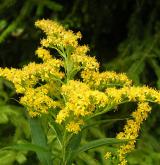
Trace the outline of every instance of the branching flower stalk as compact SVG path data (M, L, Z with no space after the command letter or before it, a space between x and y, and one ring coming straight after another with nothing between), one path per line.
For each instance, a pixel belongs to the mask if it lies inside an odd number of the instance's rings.
M124 131L117 135L117 139L126 139L130 141L120 146L116 153L106 153L106 158L117 155L119 160L119 165L123 165L127 164L125 157L125 155L133 150L135 146L136 139L139 133L140 127L143 122L147 117L149 112L151 111L150 102L160 104L160 92L147 86L139 87L132 85L132 81L123 73L108 72L108 71L100 73L99 70L99 64L95 58L87 55L89 48L85 45L79 45L78 40L82 37L80 32L76 33L66 29L57 22L43 19L36 22L35 25L41 29L45 33L47 37L41 40L41 46L36 51L36 55L43 61L39 63L32 62L20 69L8 68L0 68L0 76L5 78L13 83L17 92L21 94L20 103L25 106L30 116L34 118L39 117L45 114L52 117L52 118L61 128L62 126L64 134L61 142L62 148L62 160L61 164L67 164L66 151L67 144L72 136L79 133L86 124L88 120L101 114L106 113L119 105L128 102L138 102L138 107L136 111L132 113L133 119L128 119L127 123L124 127ZM55 55L50 53L51 48L56 51Z

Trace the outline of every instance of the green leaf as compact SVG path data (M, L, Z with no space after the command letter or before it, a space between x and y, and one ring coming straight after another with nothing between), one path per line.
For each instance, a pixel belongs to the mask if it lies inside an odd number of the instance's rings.
M45 133L42 127L41 120L38 118L29 118L30 127L31 129L32 143L37 145L41 147L48 148L47 143L47 141ZM40 161L43 165L53 165L51 160L51 156L50 152L43 152L43 153L39 151L36 151L38 157Z
M62 134L62 130L60 126L60 125L53 121L51 121L50 125L51 129L55 132L57 139L60 145L62 146L62 139L63 135Z
M82 160L83 164L87 164L87 165L90 165L91 164L91 165L102 165L102 164L100 164L100 162L97 159L95 159L95 157L93 155L84 152L84 153L81 153L81 154L80 153L78 157ZM103 165L104 165L104 164Z
M0 165L13 165L14 160L15 162L16 157L16 153L13 151L5 151L1 150L0 153Z
M4 124L8 123L8 119L9 120L6 114L4 113L3 112L0 116L0 124Z
M6 27L7 23L7 21L3 19L4 20L0 20L0 30L4 29Z
M17 144L10 146L2 148L1 150L20 150L21 151L22 150L31 151L45 153L46 152L50 152L46 149L48 148L41 147L41 146L30 143L25 143L23 144Z
M84 145L80 147L79 148L81 136L80 134L78 138L78 135L74 137L72 141L71 139L72 142L70 142L70 151L69 148L67 148L68 150L66 151L70 152L68 156L67 165L70 165L75 157L81 153L94 148L100 147L104 145L108 145L117 144L124 143L128 140L121 140L114 138L103 138L89 142L86 142L88 143Z
M152 68L153 68L158 80L157 81L157 86L159 90L160 88L160 67L157 62L156 60L150 58L148 61L150 64Z
M19 107L17 106L5 105L1 105L0 108L0 124L4 124L8 122L9 121L9 117L12 116L12 117L18 115L19 113L20 112L16 111Z
M145 67L145 61L142 59L144 58L140 59L134 62L130 67L128 71L128 75L130 79L135 80L133 81L137 84L140 84L140 74L144 72L143 71Z
M20 164L22 164L27 161L27 159L25 155L23 153L19 152L16 157L17 162Z
M81 141L82 135L81 131L79 134L73 135L71 139L69 140L69 144L67 145L67 149L71 150L72 151L77 149L78 148Z
M0 108L0 113L4 113L12 115L18 115L19 113L19 112L15 110L22 109L21 107L10 105L1 105Z
M95 125L97 125L95 126L100 125L106 123L110 123L110 124L114 122L119 121L130 119L131 119L131 117L129 118L120 118L108 119L95 121L91 123L90 123L87 125L83 127L83 130L87 128L92 127Z
M66 156L67 160L67 164L69 165L73 163L72 162L76 152L78 149L79 148L82 136L82 135L81 131L80 133L72 136L70 140L69 138L69 142L66 149L67 151L67 155Z
M121 140L114 138L104 138L100 139L89 142L78 149L78 153L80 153L91 149L99 147L105 145L117 144L126 142L126 140Z

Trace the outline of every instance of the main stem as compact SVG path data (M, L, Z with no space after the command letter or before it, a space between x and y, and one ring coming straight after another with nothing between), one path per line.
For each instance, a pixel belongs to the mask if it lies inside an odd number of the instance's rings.
M66 79L65 78L66 83L70 80L71 76L70 74L72 69L70 62L70 54L66 53L64 49L65 48L61 48L61 50L59 52L60 54L63 58L65 63L64 66L65 67ZM68 143L67 139L67 135L66 130L64 127L64 132L62 142L62 164L60 165L67 165L66 154L66 148Z

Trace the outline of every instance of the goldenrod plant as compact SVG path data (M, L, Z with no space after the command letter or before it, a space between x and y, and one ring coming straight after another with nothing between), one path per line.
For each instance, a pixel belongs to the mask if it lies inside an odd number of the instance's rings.
M20 94L20 102L26 109L28 113L33 145L32 150L36 151L38 157L42 164L47 165L55 164L70 165L76 162L76 157L80 153L92 148L98 147L104 145L119 143L116 151L112 152L108 150L104 156L107 159L116 160L117 164L122 165L127 165L126 155L134 150L136 141L142 124L147 118L151 110L151 103L160 104L160 93L158 90L150 88L146 86L139 87L134 85L131 80L130 81L125 73L116 73L111 71L101 72L98 70L100 65L95 58L88 55L89 48L85 45L80 45L78 41L82 36L80 32L75 33L71 30L67 30L57 22L45 19L36 21L35 25L39 28L46 34L46 38L42 39L40 47L36 50L35 54L42 60L38 63L32 62L20 69L10 68L0 68L0 76L5 78L14 84L16 92ZM137 109L131 114L132 118L127 120L123 132L118 133L116 138L105 138L92 141L85 145L81 145L81 138L83 134L83 130L89 127L88 123L99 116L113 110L119 105L131 102L137 103ZM50 130L54 130L59 147L54 148L49 145L47 134ZM34 148L39 147L39 150Z

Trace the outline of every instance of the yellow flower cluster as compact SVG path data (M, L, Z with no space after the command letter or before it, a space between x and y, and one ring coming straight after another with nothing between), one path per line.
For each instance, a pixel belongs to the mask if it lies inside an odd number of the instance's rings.
M52 59L52 57L49 51L41 47L39 47L36 51L37 56L43 60L44 62L48 61Z
M69 132L74 132L76 134L81 130L80 125L83 125L84 124L83 120L78 120L80 121L73 121L69 122L66 126L66 130Z
M48 96L47 97L48 92L47 88L44 86L46 85L39 87L35 89L33 88L31 88L27 89L23 97L21 97L20 102L20 103L26 107L29 113L29 115L33 117L39 115L43 113L45 114L48 113L49 109L55 109L58 105L59 107L59 103Z
M105 155L105 159L109 159L112 155L112 153L111 152L107 152Z
M99 91L93 91L84 83L78 81L70 80L68 83L63 85L61 89L61 92L63 96L65 99L65 107L61 110L60 111L57 116L56 122L61 124L62 122L66 122L67 120L71 118L73 120L72 123L74 122L78 123L76 124L76 128L78 128L78 125L82 125L83 122L76 122L77 121L80 119L83 121L83 117L84 117L93 113L95 109L101 108L105 107L108 103L108 99L106 95L103 93ZM74 124L69 124L69 127L67 124L67 130L72 130L70 126ZM77 132L76 130L75 133Z
M47 37L47 38L42 40L41 42L42 46L47 47L57 47L61 46L65 47L70 46L76 47L78 45L78 41L77 40L81 38L81 33L79 32L75 34L70 30L66 31L65 28L58 23L50 20L43 20L45 19L37 21L36 21L35 25L41 29L46 33Z
M86 55L89 49L88 48L85 44L84 46L80 46L76 47L74 51L71 56L71 58L74 63L75 67L79 67L84 69L86 71L92 71L90 70L96 71L94 70L98 71L99 69L99 64L95 58L93 57L88 56Z
M138 104L138 107L136 111L132 113L132 115L134 119L132 120L128 120L127 123L124 128L124 132L120 132L117 136L117 139L126 139L130 141L126 144L122 145L118 151L119 157L120 162L119 165L126 165L127 163L126 158L125 160L125 155L133 150L135 146L136 138L138 137L139 129L140 131L140 126L144 120L148 117L148 114L151 110L151 108L148 103L144 102L142 102Z
M1 67L0 72L0 76L1 76L12 82L15 86L17 94L18 93L25 93L26 91L26 89L34 87L39 81L50 81L50 79L55 79L53 78L57 77L60 79L62 79L65 73L59 72L60 68L63 64L61 60L55 59L50 59L50 60L45 62L42 64L31 63L24 67L25 68L19 69L12 68L10 69L6 68L2 69Z
M160 92L153 89L145 86L141 87L129 86L131 87L124 87L119 89L113 88L107 88L105 92L108 97L113 104L119 104L125 102L145 102L143 101L154 102L160 104Z
M118 74L114 72L110 72L108 71L100 73L99 72L91 71L83 71L81 75L83 79L84 82L88 84L91 88L102 90L108 88L106 87L110 87L114 86L117 87L126 86L130 86L132 82L133 81L129 80L127 76L123 73Z
M23 95L20 100L20 103L27 107L29 114L33 117L40 114L45 113L51 108L56 108L57 103L51 99L48 95L49 91L47 90L47 86L48 88L51 86L49 82L50 82L50 78L53 81L51 78L54 76L54 77L58 76L60 78L64 77L62 73L58 72L58 68L60 65L58 62L57 65L55 59L54 62L56 63L51 63L54 61L52 60L47 63L41 64L30 63L27 67L26 65L23 69L13 69L15 68L10 69L6 68L4 69L0 69L0 76L5 77L5 78L13 83L16 89L17 93L22 93ZM41 80L43 84L44 80L49 83L46 85L40 85ZM40 86L41 87L36 87L36 86Z

